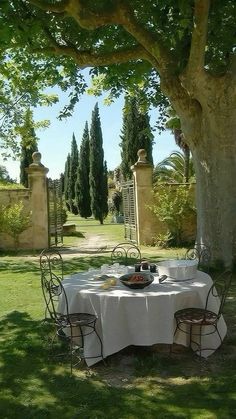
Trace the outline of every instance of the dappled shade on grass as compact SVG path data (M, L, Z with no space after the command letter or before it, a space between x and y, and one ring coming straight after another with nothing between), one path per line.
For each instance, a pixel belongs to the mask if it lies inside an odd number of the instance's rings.
M202 362L188 349L169 356L169 351L159 352L154 348L131 347L107 358L105 367L101 362L90 369L81 363L70 378L69 362L65 359L55 359L50 349L48 338L52 334L51 324L41 322L45 314L40 281L38 260L14 258L0 260L1 311L0 326L1 343L0 348L0 417L9 419L74 418L90 419L104 418L104 414L115 419L158 418L188 418L192 419L207 418L231 418L236 416L236 382L235 375L236 353L236 284L233 282L226 305L225 317L229 332L222 346L207 360ZM65 254L65 274L85 270L92 266L97 268L110 260L110 255L104 255L67 258ZM60 341L57 347L60 349Z

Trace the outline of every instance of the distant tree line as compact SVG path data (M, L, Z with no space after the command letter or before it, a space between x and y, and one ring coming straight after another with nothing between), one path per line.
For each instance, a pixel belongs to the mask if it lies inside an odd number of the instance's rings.
M75 135L72 136L71 151L68 155L65 164L64 173L61 174L61 183L67 208L71 212L87 218L93 215L101 224L108 213L108 174L107 163L104 159L103 140L98 104L96 104L92 114L90 130L86 121L80 148L78 148ZM150 125L148 112L142 108L142 104L139 98L127 95L125 99L125 103L123 111L123 124L120 138L121 158L121 164L115 171L120 183L132 178L132 172L130 168L137 160L137 153L140 148L144 148L147 153L147 158L150 163L154 162L152 156L153 136ZM38 150L37 143L38 139L35 133L36 124L34 123L32 110L28 109L25 113L23 119L23 124L17 129L21 139L20 181L26 187L28 187L28 177L25 170L32 162L32 153Z
M108 212L108 175L107 164L104 160L103 142L100 118L98 104L96 104L92 114L92 118L90 132L86 122L79 151L74 134L72 138L71 151L68 155L66 160L64 173L61 176L63 180L65 201L69 210L75 214L79 213L82 217L86 218L92 215L102 223ZM151 164L153 161L152 154L153 140L153 136L150 125L148 113L141 108L138 98L127 96L125 99L125 105L123 111L123 125L121 135L121 166L115 170L119 173L120 181L125 181L132 178L132 172L130 168L137 160L137 153L140 148L144 148L147 152L147 159Z
M64 179L64 194L68 209L75 214L79 213L82 217L86 218L92 215L102 224L108 213L108 192L107 169L107 164L104 160L103 141L101 125L98 104L96 104L92 114L92 119L89 133L88 124L86 121L82 140L79 151L78 148L74 134L73 134L71 146L71 152L67 157L63 179Z

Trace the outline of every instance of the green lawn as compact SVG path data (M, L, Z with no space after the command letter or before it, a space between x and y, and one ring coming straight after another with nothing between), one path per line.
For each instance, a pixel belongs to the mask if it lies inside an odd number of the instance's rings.
M76 235L72 236L64 236L63 242L65 246L80 246L84 244L91 235L99 235L103 239L109 238L111 243L118 243L124 241L124 224L117 224L111 223L111 216L104 220L104 224L102 225L97 221L91 218L85 219L78 216L72 215L74 214L69 214L67 219L67 223L76 223Z
M2 419L40 418L84 419L107 418L119 419L152 418L231 419L236 416L236 285L236 274L226 307L225 317L230 331L222 347L206 361L202 362L187 349L179 351L170 356L165 347L145 348L129 348L108 358L106 367L101 363L89 369L83 365L74 370L72 378L70 374L69 362L60 362L52 358L47 340L48 326L42 323L44 315L44 307L40 285L38 260L30 257L9 255L0 257L0 284L1 288L0 321L1 334L0 351L0 415ZM93 255L84 255L71 258L64 256L66 273L87 269L90 266L97 266L109 261L109 253ZM175 249L166 251L143 248L143 253L151 259L171 257L177 253Z

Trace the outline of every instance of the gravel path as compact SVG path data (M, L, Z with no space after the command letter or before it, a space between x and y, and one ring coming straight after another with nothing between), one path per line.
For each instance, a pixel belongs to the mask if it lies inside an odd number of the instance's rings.
M88 235L82 242L81 241L79 246L73 247L62 247L60 248L60 252L68 256L72 257L76 257L83 254L93 254L106 253L110 253L113 248L117 243L118 242L112 242L108 237L103 234L98 235L100 234L94 235L96 234L90 234L92 235Z

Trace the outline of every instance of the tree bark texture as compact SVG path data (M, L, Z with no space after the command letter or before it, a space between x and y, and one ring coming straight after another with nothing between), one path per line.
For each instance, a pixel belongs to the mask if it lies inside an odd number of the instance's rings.
M201 136L196 146L192 147L192 151L196 174L197 183L196 188L197 218L197 241L206 244L210 246L214 262L221 261L226 266L230 267L236 260L236 219L235 215L236 207L236 111L233 118L229 108L229 118L221 117L219 109L215 109L215 115L204 115Z

